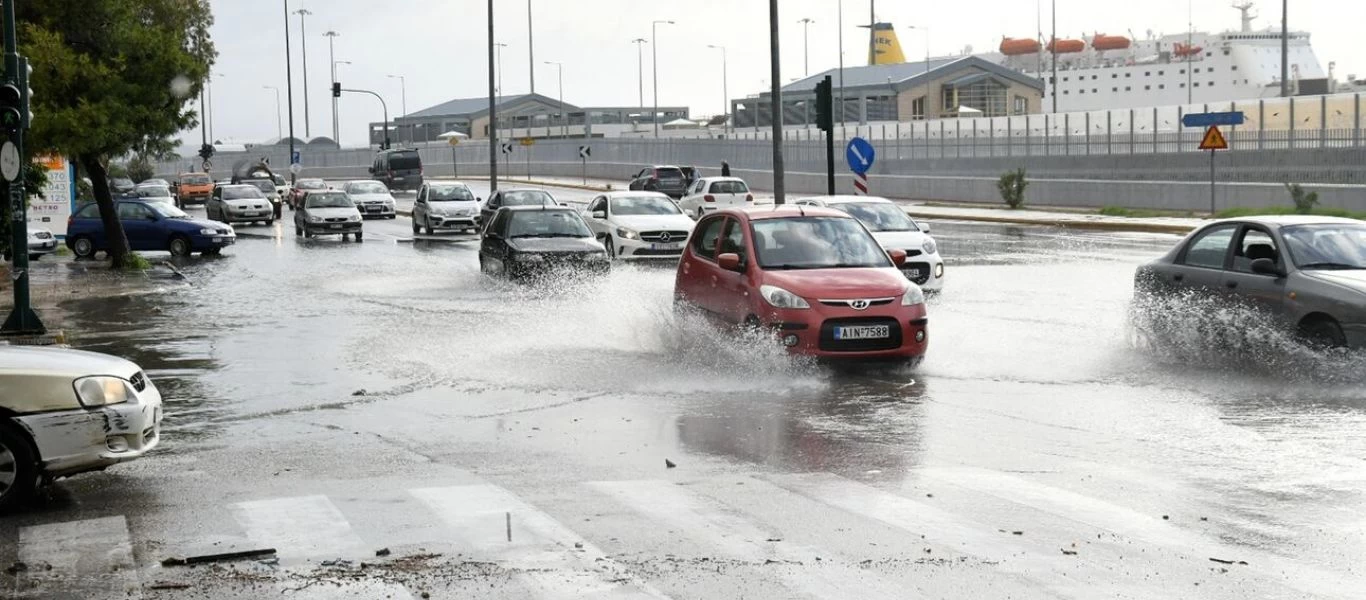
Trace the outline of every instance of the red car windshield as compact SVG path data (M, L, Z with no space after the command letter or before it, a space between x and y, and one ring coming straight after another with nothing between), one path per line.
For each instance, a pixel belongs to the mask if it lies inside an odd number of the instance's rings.
M758 263L762 268L771 270L888 267L892 266L890 259L871 235L855 219L835 217L795 217L789 218L755 220L751 225Z

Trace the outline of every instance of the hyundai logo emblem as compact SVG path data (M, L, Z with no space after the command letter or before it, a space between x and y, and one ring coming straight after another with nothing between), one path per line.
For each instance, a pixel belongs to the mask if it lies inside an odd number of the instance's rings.
M856 310L863 310L867 309L870 305L870 301L863 299L853 300L849 301L849 306Z
M664 243L669 243L672 238L671 234L668 232L664 232L659 235L659 240Z

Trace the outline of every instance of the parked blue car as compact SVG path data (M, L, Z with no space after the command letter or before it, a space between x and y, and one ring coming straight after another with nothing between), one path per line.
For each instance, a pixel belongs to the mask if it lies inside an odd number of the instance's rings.
M170 203L138 200L116 200L116 208L131 249L135 251L168 251L174 256L188 256L194 252L215 255L220 253L222 248L235 243L235 232L231 226L220 222L193 218ZM77 257L91 258L99 251L109 249L97 203L90 203L77 210L68 223L66 244Z

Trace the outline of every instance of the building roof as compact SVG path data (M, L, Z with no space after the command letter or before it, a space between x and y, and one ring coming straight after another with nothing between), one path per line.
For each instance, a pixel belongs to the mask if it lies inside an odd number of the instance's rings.
M889 82L898 89L904 89L922 84L928 68L925 60L894 64L846 67L843 72L844 88L853 88L881 86L885 89ZM931 77L938 78L967 67L975 67L1004 79L1008 79L1043 90L1043 81L975 56L956 56L931 59L927 64ZM817 82L829 74L837 87L840 82L840 69L831 69L797 81L783 87L784 94L792 93L797 94L813 92ZM973 73L965 76L972 77Z
M486 113L489 107L488 96L480 97L455 99L398 117L405 121L414 119L458 116L475 117ZM496 106L500 108L518 104L528 100L540 100L554 106L559 106L558 100L538 94L521 94L517 95L502 96L497 99ZM578 110L575 105L564 103L565 109Z

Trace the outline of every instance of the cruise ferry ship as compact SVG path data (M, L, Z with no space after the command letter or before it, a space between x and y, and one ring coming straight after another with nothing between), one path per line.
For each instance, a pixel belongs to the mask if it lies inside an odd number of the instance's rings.
M979 54L982 58L1040 77L1048 87L1044 102L1045 109L1052 109L1052 59L1057 58L1057 111L1064 112L1207 103L1211 104L1280 96L1281 62L1281 31L1277 28L1253 29L1252 3L1234 4L1241 13L1241 29L1222 33L1190 32L1156 36L1150 32L1141 40L1132 35L1095 34L1077 39L1058 39L1045 43L1033 38L1004 38L998 52ZM1324 94L1350 90L1334 83L1332 62L1325 73L1312 49L1308 32L1290 31L1287 36L1291 91L1295 95Z

